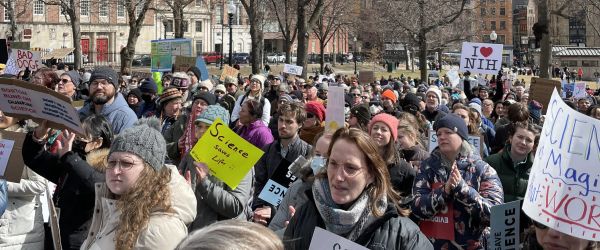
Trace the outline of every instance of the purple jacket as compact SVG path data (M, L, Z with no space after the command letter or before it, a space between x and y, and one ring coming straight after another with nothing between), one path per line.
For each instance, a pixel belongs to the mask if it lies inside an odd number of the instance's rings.
M274 141L271 131L268 127L264 125L260 119L246 126L244 125L237 130L237 134L258 148L261 149L266 145Z

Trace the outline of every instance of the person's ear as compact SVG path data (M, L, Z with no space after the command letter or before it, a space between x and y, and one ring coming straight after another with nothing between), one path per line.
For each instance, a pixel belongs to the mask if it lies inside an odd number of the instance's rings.
M92 147L91 151L93 151L100 148L102 146L103 142L103 138L101 137L92 142Z

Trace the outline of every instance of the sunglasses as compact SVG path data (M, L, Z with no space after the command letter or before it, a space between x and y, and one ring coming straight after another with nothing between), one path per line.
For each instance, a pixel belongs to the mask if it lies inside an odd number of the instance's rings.
M368 99L370 97L366 96L361 96L363 100L364 99Z
M206 87L199 87L200 90L204 90L208 91L208 88Z
M351 95L355 97L361 96L359 95L361 94L352 93Z
M307 113L307 118L314 118L316 115L312 113Z
M548 227L532 219L532 222L533 224L536 228L544 230L544 229L548 229Z
M61 79L61 81L63 84L67 84L70 80L66 79Z
M215 94L226 94L222 91L215 91Z

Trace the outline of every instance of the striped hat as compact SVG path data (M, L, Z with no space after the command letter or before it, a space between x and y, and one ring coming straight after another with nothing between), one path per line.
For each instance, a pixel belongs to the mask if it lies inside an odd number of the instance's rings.
M170 101L176 99L183 99L183 98L179 90L175 87L168 87L170 88L166 88L160 96L159 103L160 101L161 106L163 106Z

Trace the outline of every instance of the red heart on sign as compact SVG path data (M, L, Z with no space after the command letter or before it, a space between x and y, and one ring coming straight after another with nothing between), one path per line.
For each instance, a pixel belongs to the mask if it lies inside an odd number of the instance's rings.
M489 56L493 53L493 48L489 47L481 47L480 52L483 56L487 58Z

